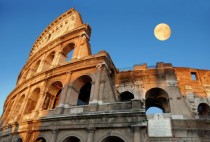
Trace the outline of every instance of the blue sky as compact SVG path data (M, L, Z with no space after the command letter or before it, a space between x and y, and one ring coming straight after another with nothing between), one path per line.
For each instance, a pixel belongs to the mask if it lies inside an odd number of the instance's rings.
M30 1L26 0L0 0L0 25L1 29L0 36L0 45L1 49L0 56L0 114L2 110L3 103L7 95L14 89L17 77L21 69L26 62L30 51L33 44L36 39L47 26L56 18L70 8L74 8L79 11L83 19L84 23L88 23L92 29L91 41L90 42L93 54L101 50L106 50L112 58L117 68L127 68L131 67L135 64L147 63L149 67L154 65L158 62L169 62L178 67L188 67L204 69L210 69L209 57L210 45L210 0L129 0L79 0L34 0ZM166 41L159 41L154 37L153 32L156 25L163 22L168 24L171 28L172 32L171 38Z

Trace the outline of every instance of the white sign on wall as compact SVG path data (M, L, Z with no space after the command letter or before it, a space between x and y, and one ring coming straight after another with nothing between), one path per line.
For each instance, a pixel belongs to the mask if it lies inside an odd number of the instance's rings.
M149 119L148 122L148 131L149 137L172 137L171 122L172 121L168 118L164 118L162 114L155 114L153 119Z

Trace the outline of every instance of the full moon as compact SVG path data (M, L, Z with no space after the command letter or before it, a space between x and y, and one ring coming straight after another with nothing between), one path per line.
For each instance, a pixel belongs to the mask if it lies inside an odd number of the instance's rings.
M171 30L169 26L170 25L168 25L164 23L161 23L159 24L155 27L154 32L155 37L159 40L164 41L170 38L171 34Z

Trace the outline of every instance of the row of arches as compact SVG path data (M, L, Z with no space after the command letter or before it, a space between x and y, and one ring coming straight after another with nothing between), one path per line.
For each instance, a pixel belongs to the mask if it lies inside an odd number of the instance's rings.
M75 44L73 43L69 43L68 45L63 48L59 51L52 51L44 57L40 57L38 61L34 62L30 67L30 68L25 71L22 76L19 77L20 81L18 82L24 81L22 80L27 79L31 77L35 74L39 72L45 71L49 69L54 66L55 66L61 63L64 63L68 61L73 57L73 53L75 46Z
M145 103L146 111L151 109L152 107L152 109L156 108L159 112L163 112L166 113L170 112L169 97L167 93L167 92L160 88L153 88L151 89L146 92L145 99ZM128 91L125 91L119 94L119 101L123 102L126 101L132 101L130 100L134 99L134 94L132 94L132 93Z
M55 107L59 105L59 103L62 91L64 87L63 83L60 81L55 81L43 90L43 88L37 86L37 87L33 89L27 94L23 93L22 95L17 95L16 98L12 98L9 103L9 104L6 105L6 110L4 116L5 117L12 118L16 116L18 114L28 114L34 111L35 110L44 110L55 109ZM88 75L83 75L79 77L73 82L74 83L67 85L72 87L70 94L72 100L71 101L73 104L78 106L83 105L88 105L90 100L90 96L92 87L92 78ZM11 109L14 108L13 110Z
M145 104L146 114L161 113L170 113L169 95L168 94L166 91L160 88L152 88L147 91L145 95ZM200 103L197 108L198 115L201 119L202 118L210 117L210 108L208 104L204 103ZM119 100L122 102L127 101L132 101L130 100L134 99L134 94L128 91L125 91L120 94L119 95Z
M10 118L16 117L14 116L21 113L26 114L28 114L32 112L37 109L38 110L46 110L53 109L57 106L58 106L61 95L61 93L63 89L63 85L61 81L55 81L46 88L47 91L43 91L38 87L34 89L29 93L31 95L27 96L24 94L16 98L12 98L10 102L6 106L6 110L4 116L3 115L4 118L10 116ZM72 88L70 94L67 94L73 96L70 98L71 100L72 105L76 105L78 106L83 105L87 105L89 104L92 86L92 78L88 75L84 75L79 77L70 85ZM147 91L145 95L145 105L146 113L150 113L150 109L154 109L152 110L153 112L155 108L156 110L157 111L151 113L159 113L161 112L164 113L170 113L170 109L169 96L166 91L160 88L152 88ZM202 103L197 107L198 114L200 117L204 117L209 116L210 113L210 109L208 105L204 103ZM133 100L135 95L128 91L123 91L119 96L119 101L123 102ZM13 110L10 108L14 108Z
M103 138L101 142L125 142L123 139L117 136L110 136ZM82 142L82 140L79 140L81 139L75 136L70 136L66 138L61 142ZM45 138L41 137L37 138L34 142L47 142ZM21 137L18 142L22 142L22 141Z
M71 85L74 87L74 91L70 92L73 93L70 95L78 96L77 99L76 105L88 105L89 103L90 96L91 86L92 79L87 75L85 75L80 77ZM42 110L46 110L53 109L57 106L58 106L61 94L63 88L63 84L59 81L56 81L49 86L47 90L42 107ZM25 110L25 114L31 113L34 109L35 110L37 104L40 98L42 98L40 93L40 88L35 88L37 89L34 89L29 98L26 106L28 106Z

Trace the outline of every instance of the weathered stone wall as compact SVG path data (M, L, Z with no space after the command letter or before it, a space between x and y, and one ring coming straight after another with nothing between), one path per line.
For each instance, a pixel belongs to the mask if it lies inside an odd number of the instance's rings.
M51 142L65 142L69 141L80 142L103 142L116 141L120 142L159 141L210 141L209 135L210 131L210 107L210 71L197 69L174 67L169 63L158 62L155 67L150 67L146 64L140 65L135 65L133 69L123 71L119 71L114 65L110 56L106 51L101 51L94 55L91 52L89 41L91 30L89 26L83 23L80 15L76 10L71 9L59 17L46 28L33 45L30 55L18 78L16 87L8 96L4 105L4 111L1 118L0 133L0 141L5 142L30 142L34 141ZM148 123L149 119L153 119L154 115L145 114L150 107L157 107L163 110L163 117L170 120L172 127L172 136L168 137L148 137ZM69 57L71 51L73 56Z

